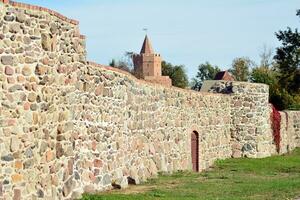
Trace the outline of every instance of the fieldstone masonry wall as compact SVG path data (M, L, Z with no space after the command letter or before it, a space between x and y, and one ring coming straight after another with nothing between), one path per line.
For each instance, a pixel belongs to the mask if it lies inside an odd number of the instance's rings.
M280 150L281 148L281 153L287 153L300 146L300 112L298 111L282 111L284 112L280 112L281 116L281 138L282 136Z
M232 143L233 157L239 157L243 156L252 157L265 157L275 153L276 151L273 141L273 132L271 128L270 116L271 110L268 103L269 87L263 84L252 84L245 82L236 82L219 80L221 81L206 81L203 87L209 92L220 93L231 95L231 131Z
M115 184L125 188L128 183L139 183L149 177L156 175L158 171L167 172L192 169L191 156L191 133L197 131L199 138L199 169L207 169L217 159L242 156L261 157L274 153L275 148L271 134L268 101L268 87L264 85L231 82L232 87L225 84L231 94L201 93L148 83L123 72L86 61L85 37L80 35L77 22L48 9L1 0L0 5L0 156L0 199L76 199L84 192L91 192L111 189ZM288 129L284 129L282 146L290 150L300 145L300 129L299 112L288 112ZM283 127L287 121L282 120Z

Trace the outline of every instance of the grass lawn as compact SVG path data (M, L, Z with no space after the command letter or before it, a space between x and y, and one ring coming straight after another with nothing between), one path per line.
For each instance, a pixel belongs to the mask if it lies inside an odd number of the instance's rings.
M293 153L282 156L277 156L261 159L248 159L244 158L238 159L229 159L221 161L217 161L212 169L201 173L183 172L178 172L171 175L161 175L156 179L152 179L142 185L132 186L124 190L116 190L96 195L84 195L82 200L150 200L161 199L180 200L184 199L191 200L197 199L210 200L233 200L237 199L250 200L283 200L294 199L300 196L300 149L296 149Z

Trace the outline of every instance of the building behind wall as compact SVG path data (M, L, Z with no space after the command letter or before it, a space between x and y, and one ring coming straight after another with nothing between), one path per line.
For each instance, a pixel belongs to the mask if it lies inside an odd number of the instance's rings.
M155 53L153 49L150 41L147 35L146 35L141 49L140 54L137 54L133 55L134 71L136 77L140 79L143 79L150 82L162 84L167 86L171 86L172 84L171 79L167 76L162 76L162 69L161 64L162 60L160 54Z

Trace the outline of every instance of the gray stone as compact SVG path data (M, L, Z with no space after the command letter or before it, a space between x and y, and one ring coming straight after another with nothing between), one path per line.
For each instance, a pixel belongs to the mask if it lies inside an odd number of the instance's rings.
M16 35L13 35L10 37L11 41L15 41L16 37Z
M63 187L63 194L65 197L69 196L69 195L73 190L75 188L76 184L73 180L73 176L71 176L65 183Z
M31 148L28 148L24 153L24 155L28 158L29 158L33 157L33 153Z
M15 151L19 150L20 146L20 142L18 138L14 137L12 137L11 140L10 144L10 148L11 152L15 152Z
M24 23L26 19L26 15L24 13L20 12L18 13L17 13L16 17L16 21L21 22L19 23Z
M42 48L46 51L50 51L51 49L51 40L49 35L47 34L42 34L42 35L41 39L42 37L41 45L42 43Z
M34 63L35 61L36 63L36 59L31 57L25 57L25 63L30 64Z
M20 54L18 53L23 53L24 52L24 48L20 47L21 48L17 48L15 52L15 53Z
M96 176L96 180L95 183L98 184L102 181L102 176L98 176L97 178Z
M7 21L11 21L9 22L14 21L15 17L10 15L6 15L5 17L4 15L4 20Z
M13 65L13 57L11 56L2 56L1 59L1 63L4 65Z
M106 174L103 176L102 183L104 186L112 184L111 183L111 178L109 174Z
M34 166L34 159L30 159L28 160L23 163L23 167L24 169L28 169Z
M17 23L12 23L14 24L10 24L9 29L10 32L12 33L16 33L20 32L21 28L19 24Z
M80 180L80 176L78 172L76 170L74 173L75 180Z
M47 149L48 148L48 144L46 142L42 141L40 147L40 154L43 154Z
M40 188L39 190L38 188L37 193L38 198L44 198L44 193Z
M35 104L31 104L30 107L30 108L32 111L36 111L38 109L38 105L34 103Z
M3 161L9 162L14 160L14 157L10 154L6 155L1 157L2 162Z
M31 43L31 38L26 36L24 36L23 39L24 43L28 45L29 44Z
M58 29L56 24L55 23L51 23L50 26L50 30L52 34L56 34Z
M0 183L0 196L3 196L3 186L1 182Z
M23 87L20 85L13 85L15 86L11 86L8 90L10 91L8 92L13 92L23 90Z
M243 145L245 146L242 147L242 151L245 152L245 151L249 151L253 150L253 148L251 144L247 143Z

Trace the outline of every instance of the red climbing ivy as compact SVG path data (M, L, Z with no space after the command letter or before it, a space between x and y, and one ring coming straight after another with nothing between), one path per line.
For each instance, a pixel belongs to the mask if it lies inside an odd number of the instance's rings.
M280 133L281 125L281 116L278 110L272 105L272 111L271 115L272 127L274 140L276 147L277 152L279 153L280 151L280 143L281 137Z

